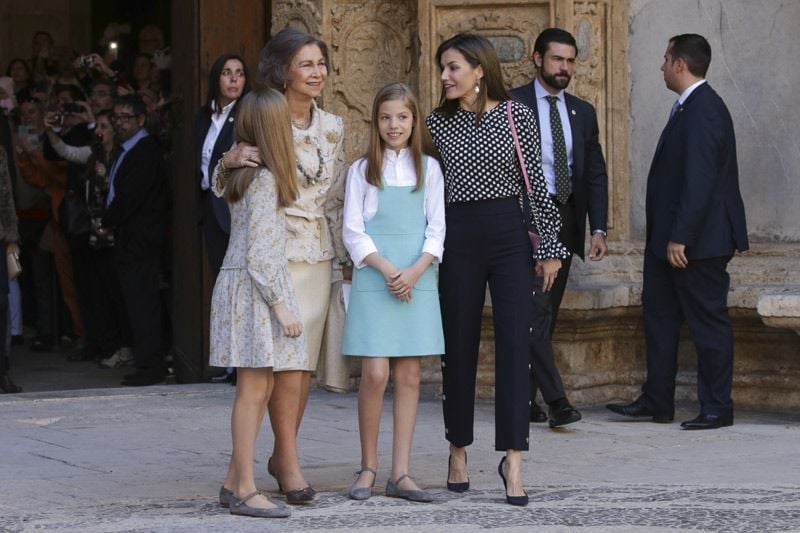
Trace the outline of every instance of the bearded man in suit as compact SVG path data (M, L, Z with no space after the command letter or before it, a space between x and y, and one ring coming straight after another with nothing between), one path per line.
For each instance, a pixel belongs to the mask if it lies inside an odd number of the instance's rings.
M610 411L630 417L649 417L655 422L673 421L678 343L683 322L687 322L698 356L698 394L700 413L696 418L682 423L684 430L714 429L733 425L733 402L731 396L733 368L733 333L726 303L730 284L726 266L736 251L748 250L748 241L744 207L739 186L735 136L732 119L724 102L704 79L712 57L710 45L703 36L685 33L670 39L661 68L667 88L679 95L657 145L648 177L646 203L646 240L642 296L647 350L647 378L640 397L630 404L608 404Z
M532 108L536 115L540 131L542 164L549 192L560 212L562 223L559 239L570 251L584 259L586 221L588 213L591 235L588 257L594 261L601 261L607 253L606 241L608 198L608 180L605 161L598 138L599 132L595 108L589 103L565 91L571 81L578 49L574 37L562 28L547 28L535 40L533 59L538 72L532 83L511 90L512 97ZM581 420L581 415L567 400L560 374L555 364L551 338L569 274L572 257L564 261L551 290L546 293L538 289L534 293L534 314L530 340L531 352L531 398L530 421L537 422L549 421L551 429ZM547 415L535 402L537 388L541 389L543 398L548 405Z

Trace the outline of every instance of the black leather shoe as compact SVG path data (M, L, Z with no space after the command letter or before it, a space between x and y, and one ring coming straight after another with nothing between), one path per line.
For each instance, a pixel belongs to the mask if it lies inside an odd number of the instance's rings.
M582 417L580 413L570 404L566 398L562 398L548 403L549 427L552 428L562 426L579 421Z
M531 401L531 404L529 412L529 419L531 423L545 423L548 419L547 415L542 409L535 401Z
M17 385L11 380L7 374L2 374L4 375L0 375L0 392L7 394L17 393L22 392L22 387Z
M640 417L652 417L652 421L658 423L668 423L673 421L675 415L656 414L644 405L638 399L628 404L607 404L605 407L613 412L624 416L637 418Z
M705 414L701 413L696 418L681 423L681 428L688 430L695 430L716 429L718 428L732 426L734 422L732 413L725 415L719 415Z

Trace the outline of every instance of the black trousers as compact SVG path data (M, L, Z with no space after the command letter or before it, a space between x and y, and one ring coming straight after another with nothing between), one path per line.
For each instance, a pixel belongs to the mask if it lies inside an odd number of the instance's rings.
M528 341L531 307L530 295L533 277L532 252L517 199L504 199L458 204L448 207L446 212L447 230L444 255L440 270L440 286L446 354L442 357L443 388L443 407L446 439L458 448L471 444L474 439L473 431L475 392L482 312L487 282L491 293L495 340L495 449L500 450L528 450L529 370Z
M160 276L160 260L156 258L146 258L133 262L117 262L117 272L133 338L133 353L137 368L144 370L160 370L164 364L164 353L162 347L162 316L159 290Z
M534 281L534 288L532 292L533 305L532 324L530 336L530 348L531 370L530 375L531 401L535 401L537 390L541 390L544 401L549 402L566 397L560 372L556 366L552 343L552 336L567 282L572 261L572 255L567 259L562 259L562 265L551 289L547 294L541 292L543 278L537 277ZM576 223L574 201L571 199L564 204L557 204L562 222L559 240L573 253L576 247L574 236Z
M70 245L76 286L82 317L87 334L87 339L91 349L100 357L107 357L123 346L131 346L132 340L128 318L123 299L112 248L98 249L90 247L88 243L71 241Z
M216 280L222 265L227 248L229 239L229 235L223 231L218 222L213 209L211 196L213 193L209 191L202 191L202 220L203 232L206 249L213 280Z
M642 297L647 350L647 378L643 388L642 402L659 415L672 415L674 411L675 380L678 366L677 357L681 326L686 321L698 355L698 397L702 414L726 415L732 412L733 338L732 325L728 314L727 299L730 282L727 267L730 256L690 261L685 269L674 268L647 249L645 253Z

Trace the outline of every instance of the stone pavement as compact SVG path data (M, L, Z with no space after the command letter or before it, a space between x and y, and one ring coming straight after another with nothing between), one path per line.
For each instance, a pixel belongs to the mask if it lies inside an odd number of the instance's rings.
M800 531L800 415L739 411L735 426L715 431L685 432L676 424L663 425L618 419L601 407L583 408L584 420L558 432L541 425L531 425L531 452L526 455L524 477L532 501L526 509L506 506L496 468L501 455L493 450L493 404L479 403L476 414L476 442L468 449L472 490L461 496L443 490L447 458L439 401L430 399L421 403L411 470L419 484L436 492L435 503L419 504L378 496L364 502L349 501L343 493L359 464L356 395L313 391L298 442L306 476L320 493L315 505L293 508L293 517L284 520L235 517L217 505L216 496L228 460L230 411L234 390L228 385L194 384L128 389L97 389L0 395L0 531L160 532L269 531L471 532L490 529L503 532L642 531ZM382 452L376 492L382 493L390 462L390 405L387 400L379 448ZM276 492L274 480L264 471L272 437L266 430L259 441L257 480L263 490ZM694 405L680 408L677 420L694 417Z

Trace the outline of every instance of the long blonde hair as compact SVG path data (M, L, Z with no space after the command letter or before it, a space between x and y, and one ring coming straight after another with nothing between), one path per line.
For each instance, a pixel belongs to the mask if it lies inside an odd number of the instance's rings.
M422 172L423 166L423 156L427 151L431 156L429 148L433 143L426 139L429 135L427 128L421 121L418 102L414 94L408 86L402 83L392 83L385 86L378 91L373 102L371 135L368 150L366 156L366 170L365 174L367 183L380 188L382 187L382 173L384 142L380 135L378 118L380 106L386 101L399 100L410 110L414 121L411 134L408 143L408 147L411 153L417 180L414 192L422 187L425 177Z
M262 161L274 176L278 195L278 205L284 207L291 205L297 198L299 194L296 180L294 143L291 128L291 118L287 102L281 92L268 88L260 88L246 94L241 100L235 120L234 136L237 142L243 142L256 146L259 150ZM225 186L224 198L229 202L234 203L241 199L260 169L245 167L234 170Z

